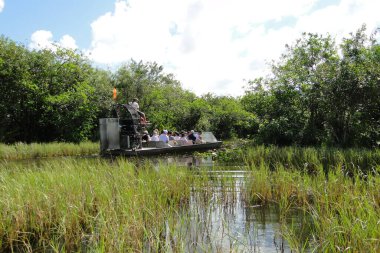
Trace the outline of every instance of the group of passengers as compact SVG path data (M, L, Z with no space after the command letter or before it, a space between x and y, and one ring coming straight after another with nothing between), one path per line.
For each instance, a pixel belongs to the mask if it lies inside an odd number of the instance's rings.
M147 142L158 141L162 141L162 142L174 145L179 143L182 145L200 144L203 143L201 132L196 132L193 130L186 132L188 131L181 131L180 133L175 131L162 130L160 135L158 129L154 129L153 132L152 136L149 135L148 131L145 130L143 135L142 140Z
M178 144L183 145L200 144L205 142L202 139L201 132L194 132L194 130L188 131L188 132L183 130L179 133L175 131L174 132L166 130L162 130L161 134L159 134L159 130L155 129L151 137L146 129L143 133L142 140L146 142L161 141L170 145L176 145ZM128 104L135 109L140 116L140 119L143 124L147 123L146 117L144 113L140 111L140 108L138 103L139 101L136 97Z

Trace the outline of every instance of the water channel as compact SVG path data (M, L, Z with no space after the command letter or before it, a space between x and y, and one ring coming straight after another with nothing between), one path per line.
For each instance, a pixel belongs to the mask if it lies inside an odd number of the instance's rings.
M173 164L177 166L186 166L195 173L208 173L210 182L207 188L192 187L189 205L186 209L181 211L178 220L166 222L165 235L165 251L170 252L184 251L189 252L292 252L288 243L282 235L282 224L280 220L280 213L277 205L273 204L264 206L250 204L246 189L246 179L250 176L250 172L242 165L227 165L216 164L211 157L196 157L190 156L173 156L149 158L157 170L162 166ZM294 209L284 222L288 225L304 226L303 213Z

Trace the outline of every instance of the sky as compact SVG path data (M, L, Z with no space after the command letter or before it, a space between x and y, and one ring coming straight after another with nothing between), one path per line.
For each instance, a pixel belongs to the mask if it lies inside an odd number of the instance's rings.
M181 82L183 87L199 95L210 93L217 95L240 96L244 94L244 87L248 81L268 74L270 70L268 63L279 58L285 51L285 44L293 44L301 35L303 31L333 36L339 44L343 37L347 37L365 24L369 34L380 28L380 0L180 0L11 0L0 0L0 34L25 45L31 49L54 48L54 44L82 51L98 67L114 70L131 59L136 61L155 62L163 66L166 73L171 73Z

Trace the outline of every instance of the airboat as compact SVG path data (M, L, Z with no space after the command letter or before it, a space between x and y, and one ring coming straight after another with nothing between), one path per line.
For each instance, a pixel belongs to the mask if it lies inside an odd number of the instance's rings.
M103 118L99 119L100 131L100 153L104 156L115 156L119 155L126 156L142 156L157 155L171 153L188 153L196 151L205 151L220 148L222 144L222 141L218 141L211 132L202 132L202 142L198 144L193 144L188 142L174 141L167 143L160 141L143 141L144 131L148 128L149 124L134 107L128 104L115 104L113 110L113 117L109 118Z

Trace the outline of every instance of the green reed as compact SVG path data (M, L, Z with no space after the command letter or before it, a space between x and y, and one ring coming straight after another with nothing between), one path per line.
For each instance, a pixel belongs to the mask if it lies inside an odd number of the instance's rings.
M189 231L196 230L194 237L200 239L196 249L200 251L224 250L202 242L203 227L212 226L210 216L216 206L214 200L228 211L237 202L233 179L226 177L216 177L209 171L168 166L157 167L149 162L136 159L133 163L121 158L116 160L59 158L59 160L42 159L37 162L14 162L4 161L0 163L0 252L32 252L139 252L143 251L160 252L185 252L193 250L195 246L187 241ZM294 147L281 148L260 146L241 150L238 155L248 166L245 181L244 201L251 205L264 205L274 203L278 208L282 235L296 252L302 252L308 249L318 252L376 252L380 250L380 233L378 227L380 220L380 205L379 150L352 150L300 148ZM195 216L187 216L187 209L191 208L191 195L195 190L200 192L199 198L206 208L195 210ZM299 210L305 222L291 221L295 209ZM230 238L232 250L238 242L228 231L222 231ZM251 240L244 234L242 245L249 245L243 240ZM214 189L219 189L221 195L215 195Z
M34 143L28 144L19 142L11 145L0 144L0 159L26 159L46 157L67 156L90 155L99 154L99 143L95 142L82 142L78 144L72 143L57 142L49 143Z
M114 252L142 251L147 245L155 251L161 247L165 221L182 205L186 204L189 197L189 190L192 180L187 170L168 166L156 170L148 163L137 166L122 159L114 161L95 159L71 159L67 158L59 161L45 161L27 166L14 163L0 163L0 251L33 252L43 252L47 251L60 252L85 251Z
M330 170L342 170L349 174L355 173L360 171L366 174L373 173L380 163L380 149L350 149L328 148L313 148L309 147L305 148L293 146L289 147L263 146L246 146L233 149L227 149L219 151L215 159L220 162L234 163L244 161L245 164L259 168L262 164L270 167L271 171L278 166L282 166L286 168L295 169L310 173L316 172L321 166L327 175Z
M260 148L246 151L246 161L249 165L252 172L252 178L249 183L248 192L252 203L268 203L273 202L279 204L280 216L284 220L294 208L303 210L310 221L312 229L308 233L306 243L303 235L296 231L295 227L283 224L283 235L296 251L302 252L309 248L317 252L378 252L380 248L380 230L378 229L380 221L380 178L378 174L380 170L379 160L379 151L375 150L370 151L340 150L331 149L327 150L292 148Z

